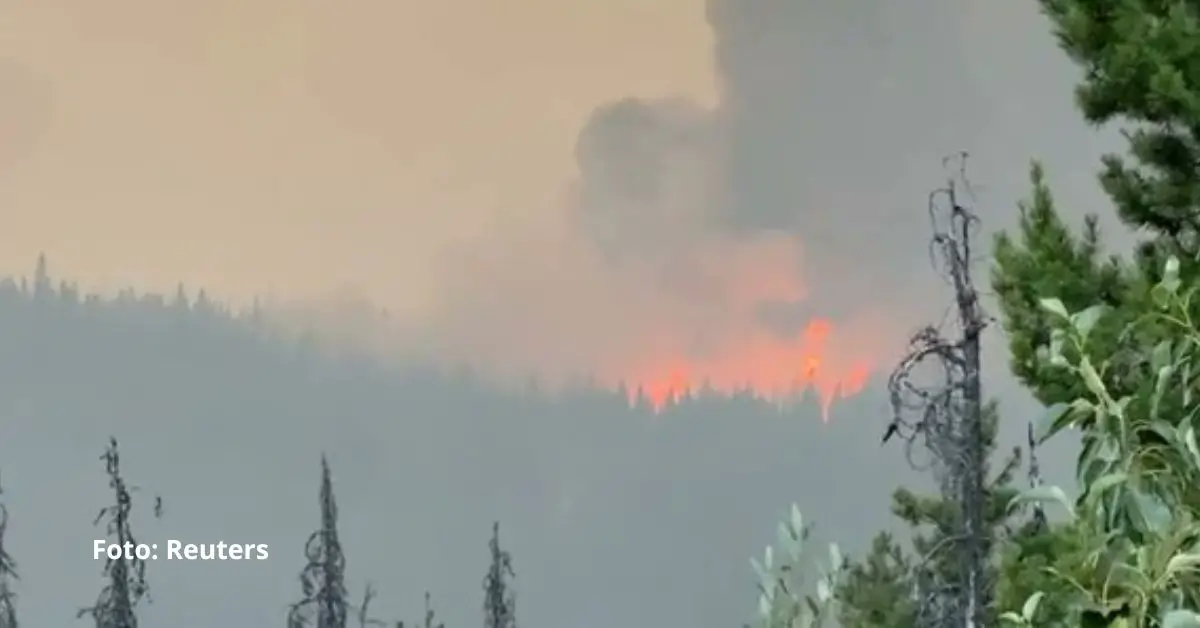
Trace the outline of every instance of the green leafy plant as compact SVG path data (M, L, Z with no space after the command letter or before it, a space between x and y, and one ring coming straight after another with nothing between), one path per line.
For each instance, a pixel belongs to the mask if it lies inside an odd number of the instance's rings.
M1197 445L1197 377L1200 373L1200 333L1190 314L1197 287L1182 288L1178 260L1172 257L1165 262L1161 281L1151 289L1152 301L1148 310L1124 328L1121 345L1127 349L1096 365L1087 347L1090 333L1108 312L1102 305L1071 313L1058 299L1043 299L1042 306L1057 323L1049 342L1039 357L1080 381L1086 393L1072 402L1051 407L1043 430L1042 441L1072 427L1082 432L1083 446L1077 465L1078 497L1072 501L1060 487L1042 486L1019 495L1012 505L1031 502L1056 503L1064 508L1082 551L1082 560L1043 568L1065 586L1054 592L1070 599L1053 601L1069 610L1065 626L1200 626L1200 501L1195 496L1200 483L1200 449ZM1039 591L1030 596L1019 610L1006 611L1001 618L1009 624L1035 626L1047 592ZM1105 372L1118 359L1124 371L1142 376L1131 394L1115 397L1105 384Z
M778 524L778 553L774 546L766 546L762 560L751 558L751 564L757 576L759 593L758 618L760 628L816 628L831 624L839 578L845 567L845 561L837 544L829 545L829 567L815 580L815 594L805 594L806 584L802 576L801 562L810 533L797 506L793 504L789 516Z

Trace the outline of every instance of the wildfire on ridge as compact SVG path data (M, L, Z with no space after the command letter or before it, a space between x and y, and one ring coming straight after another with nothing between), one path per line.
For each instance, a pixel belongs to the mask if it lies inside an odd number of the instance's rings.
M827 422L834 402L857 394L864 388L875 365L873 360L865 357L839 355L830 341L835 329L831 321L824 319L810 320L798 337L789 342L760 335L741 345L705 358L668 357L648 360L626 377L631 404L641 394L656 412L691 392L706 389L725 394L748 390L769 399L779 399L806 391L814 392L820 404L823 421Z
M825 421L838 401L862 392L872 374L889 361L888 338L896 338L896 308L857 288L859 284L836 275L841 259L806 260L800 235L784 231L730 232L683 221L673 229L648 229L647 242L631 238L626 247L603 254L594 243L572 232L529 239L519 248L504 240L495 248L479 246L463 251L454 280L442 283L449 297L432 315L433 326L411 336L430 343L420 349L441 363L466 364L484 376L506 384L535 381L547 392L583 386L625 391L630 402L661 410L687 395L713 393L724 396L747 394L782 404L809 395L817 399ZM804 270L819 277L810 283Z

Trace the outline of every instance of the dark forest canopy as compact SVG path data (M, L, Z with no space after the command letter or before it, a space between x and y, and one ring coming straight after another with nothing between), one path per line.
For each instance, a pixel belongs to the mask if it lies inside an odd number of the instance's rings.
M52 279L42 263L32 278L0 281L0 458L12 517L11 550L22 565L22 614L34 624L58 621L62 598L88 600L96 590L88 523L104 491L94 470L95 455L111 433L119 436L131 476L169 497L168 514L161 523L148 524L141 535L271 544L271 561L253 568L153 564L156 602L144 610L148 624L187 627L216 623L231 608L256 626L276 621L291 596L303 542L315 516L312 494L316 462L324 449L336 471L351 588L371 579L379 591L381 616L418 616L422 591L431 590L449 627L477 622L479 547L493 520L504 521L508 546L520 562L523 623L528 626L625 624L690 627L742 625L753 608L754 592L746 561L773 533L775 516L796 501L819 523L818 538L834 538L852 550L863 545L886 519L887 494L910 475L899 452L879 449L887 403L876 390L841 404L831 424L822 424L815 401L785 410L747 396L687 400L659 416L629 405L618 391L582 390L553 398L491 388L465 376L394 367L365 357L324 352L314 341L276 331L255 311L237 313L202 296L122 293L114 297L86 296L72 284ZM36 550L79 544L78 552L58 550L38 561ZM198 610L190 603L199 593L219 602Z

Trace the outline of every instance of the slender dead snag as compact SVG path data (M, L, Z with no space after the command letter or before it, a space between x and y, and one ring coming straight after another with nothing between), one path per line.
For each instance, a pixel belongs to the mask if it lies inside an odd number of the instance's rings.
M432 606L431 600L431 596L429 592L425 592L424 597L424 607L423 628L445 628L445 623L436 620L435 613Z
M424 597L424 614L422 622L422 628L445 628L445 624L437 620L431 602L431 596L429 592L425 592ZM396 628L407 628L407 624L403 621L398 621L395 625Z
M8 519L8 512L5 504L0 504L0 628L17 628L18 624L15 599L16 595L12 588L13 581L18 580L17 565L13 558L9 555L4 544L6 539Z
M321 456L321 482L319 496L321 516L321 525L309 538L305 547L306 565L299 575L304 599L292 605L286 622L289 628L312 626L319 628L346 628L348 605L344 578L345 558L342 552L337 529L337 509L332 487L331 473L326 458ZM360 616L366 621L366 614L364 608ZM364 601L369 604L370 596Z
M910 463L916 468L912 453L918 441L932 459L929 465L947 503L959 505L958 529L938 551L948 553L956 567L953 578L944 577L935 569L922 568L918 574L919 627L983 628L986 623L991 591L987 578L988 529L986 523L986 446L984 436L980 357L980 336L990 320L982 310L972 276L972 240L980 221L960 199L959 188L969 193L971 187L965 175L966 153L959 155L959 169L946 185L930 194L928 210L932 226L931 254L954 290L954 329L947 335L933 325L923 328L911 338L909 350L888 379L893 415L885 439L897 434L904 439ZM934 374L933 383L917 383L923 374Z
M516 577L512 567L511 555L499 546L499 522L494 522L492 536L489 543L490 557L490 565L483 583L485 598L483 606L485 620L483 628L516 628L515 597L509 579Z
M360 628L379 627L387 626L387 623L378 619L372 618L369 613L369 607L376 594L372 585L368 583L365 588L362 602L359 605L357 611L357 620Z
M93 618L96 628L133 628L137 626L136 606L144 597L148 602L150 589L145 577L146 561L135 554L138 543L131 529L131 516L133 503L131 493L137 488L127 486L120 470L120 459L117 439L110 438L109 444L101 458L105 463L106 473L115 497L114 503L101 509L93 522L94 526L105 520L108 543L122 549L117 558L113 558L111 552L107 555L103 573L108 580L94 605L80 610L77 617L89 615ZM156 514L161 513L161 499L156 498Z

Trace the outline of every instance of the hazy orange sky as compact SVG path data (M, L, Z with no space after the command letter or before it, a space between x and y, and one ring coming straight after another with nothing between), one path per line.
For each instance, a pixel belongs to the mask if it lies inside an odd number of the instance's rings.
M1053 176L1093 189L1094 152L1070 104L1071 68L1056 51L1034 3L946 0L860 5L839 0L357 0L337 4L312 0L16 0L0 22L0 273L27 272L45 251L53 274L80 280L86 288L203 286L220 299L336 303L338 331L362 332L363 323L346 320L348 296L387 307L409 324L366 333L376 346L397 340L408 353L519 376L532 372L631 377L655 386L716 379L731 387L749 376L771 388L787 387L804 371L831 387L882 362L918 319L933 315L924 198L942 180L941 157L964 148L980 155L991 206L1012 207L1024 193L1028 158L1045 158ZM990 215L988 226L1008 226L1010 211Z
M552 0L355 1L341 4L306 0L115 0L101 4L61 0L19 0L6 6L0 29L0 198L4 219L0 235L0 268L7 272L29 269L38 251L45 251L56 271L94 285L169 288L181 280L238 300L254 293L293 297L349 287L399 309L427 298L432 266L449 242L472 238L497 223L554 220L564 186L574 170L572 154L577 134L595 105L618 96L678 96L712 100L711 37L698 0L571 2Z

